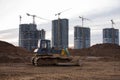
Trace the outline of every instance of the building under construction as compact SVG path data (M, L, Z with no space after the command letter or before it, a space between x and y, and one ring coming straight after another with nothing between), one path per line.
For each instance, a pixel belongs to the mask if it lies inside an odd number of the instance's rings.
M77 49L86 48L90 47L90 28L83 27L77 26L75 26L74 29L74 48Z
M42 28L42 30L37 30L36 26L37 28L36 24L20 24L19 27L19 46L25 48L30 51L34 50L33 49L37 48L38 44L38 40L41 39L45 39L45 32Z
M58 48L68 48L68 38L69 28L68 19L62 19L58 18L60 19L54 20L52 22L52 46Z
M103 43L107 43L118 44L119 46L119 30L114 28L107 28L103 29Z

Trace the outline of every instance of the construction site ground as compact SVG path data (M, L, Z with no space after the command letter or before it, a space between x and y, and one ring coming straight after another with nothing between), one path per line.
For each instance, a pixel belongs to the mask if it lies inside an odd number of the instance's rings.
M120 80L120 61L103 61L99 60L95 61L97 60L85 61L84 59L82 66L45 66L37 67L33 66L29 63L1 63L0 66L0 80Z
M15 46L9 43L2 41L0 41L0 80L120 80L120 46L111 44L98 44L86 49L69 49L72 57L73 55L74 59L77 59L79 57L80 57L82 64L81 66L41 66L37 67L32 65L30 62L30 60L34 53L32 53L22 48L18 47Z

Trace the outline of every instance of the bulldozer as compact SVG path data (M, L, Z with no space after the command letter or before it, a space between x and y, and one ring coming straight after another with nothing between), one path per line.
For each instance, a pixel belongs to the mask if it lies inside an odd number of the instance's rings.
M40 44L38 48L34 50L35 54L32 58L32 60L31 61L34 66L41 66L56 65L71 66L77 65L78 66L82 65L81 64L81 60L79 58L75 61L73 60L73 56L71 56L67 48L65 49L57 49L53 47L51 47L51 43L50 40L40 40Z

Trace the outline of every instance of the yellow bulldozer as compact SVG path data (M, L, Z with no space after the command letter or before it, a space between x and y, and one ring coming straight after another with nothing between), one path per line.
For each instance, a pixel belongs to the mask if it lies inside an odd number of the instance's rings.
M61 49L63 50L53 48L53 46L51 49L51 45L50 40L40 40L40 47L39 47L36 49L35 49L34 53L35 51L35 55L33 56L31 61L34 66L41 66L56 65L71 66L76 66L74 65L79 66L81 65L81 61L80 58L77 58L77 59L70 55L70 54L67 48L65 49Z

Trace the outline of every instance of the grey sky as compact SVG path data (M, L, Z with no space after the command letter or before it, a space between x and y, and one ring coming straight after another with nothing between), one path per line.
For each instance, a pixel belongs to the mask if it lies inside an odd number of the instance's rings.
M98 43L102 43L102 29L106 27L111 27L111 23L110 20L113 19L115 23L116 23L115 28L120 29L120 4L119 6L120 0L0 0L0 40L4 40L15 44L18 44L18 35L19 19L19 15L23 16L22 17L22 23L28 23L32 22L32 18L27 16L26 17L26 12L33 14L35 14L41 17L52 20L57 18L54 14L64 10L67 9L71 8L72 9L61 14L60 18L68 18L69 20L69 30L70 36L69 34L70 41L70 45L73 45L74 36L73 35L74 31L73 30L75 25L81 25L81 21L78 17L78 16L82 16L86 18L88 18L92 21L85 21L85 26L90 27L91 29L91 45ZM38 26L38 29L44 28L47 32L46 38L49 39L51 39L51 22L42 20L36 18L36 22Z

